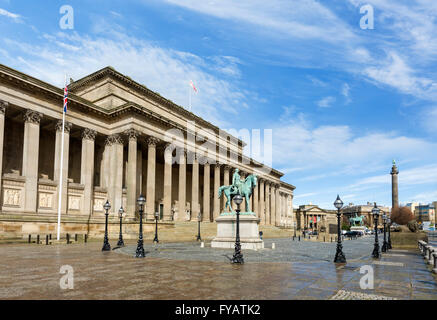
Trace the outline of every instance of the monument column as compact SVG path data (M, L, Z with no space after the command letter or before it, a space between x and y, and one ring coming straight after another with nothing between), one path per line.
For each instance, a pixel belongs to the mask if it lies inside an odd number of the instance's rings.
M218 190L220 186L220 168L221 164L216 163L214 166L214 190L213 209L213 221L219 216L220 212L220 200L218 194Z
M265 205L264 201L265 191L264 193L265 187L265 180L263 179L259 179L259 206L259 214L260 222L261 224L265 224Z
M393 159L393 165L390 173L392 177L392 208L399 207L398 188L398 176L399 172L395 162Z
M172 193L172 153L173 149L170 147L172 143L168 143L165 145L164 156L164 190L163 213L163 219L166 221L171 221L172 219L171 207Z
M27 212L35 213L37 208L38 170L39 141L40 131L40 121L42 118L42 114L32 110L27 110L24 115L24 134L22 170L22 174L25 178L25 194L24 211Z
M3 153L4 139L4 135L5 117L5 113L6 109L8 106L8 102L7 102L0 100L0 196L2 193L2 187L1 189L2 183L2 177L3 173L2 168Z
M266 181L265 184L266 188L265 189L265 208L266 210L265 215L266 225L270 225L271 222L270 221L270 184L272 184L268 181Z
M192 174L192 180L191 201L191 220L193 221L197 221L197 218L200 210L199 207L199 164L196 153L193 153Z
M146 201L146 219L150 220L154 220L155 209L155 187L156 165L156 145L159 140L154 137L149 137L147 140L148 148L147 171L147 177L146 186L147 190Z
M178 153L179 151L179 174L178 197L178 203L179 205L177 219L179 221L185 221L185 217L186 213L185 214L186 206L186 151L184 150L177 150Z
M125 133L128 137L128 158L127 179L126 183L127 187L127 206L126 211L127 217L131 218L135 218L136 205L136 201L139 194L137 194L137 181L137 167L138 163L137 150L137 139L140 133L134 129L128 129Z
M94 168L94 161L95 143L96 131L92 130L88 128L85 128L82 133L82 142L81 165L81 182L84 186L84 196L83 213L87 215L91 215L93 210Z
M203 195L203 204L202 221L209 221L210 219L210 163L208 162L204 164L204 174Z

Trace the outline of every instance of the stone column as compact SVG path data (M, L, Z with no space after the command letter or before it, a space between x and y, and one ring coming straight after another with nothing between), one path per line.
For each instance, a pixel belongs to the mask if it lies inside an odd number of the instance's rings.
M265 181L266 180L262 179L257 180L259 181L259 203L258 208L259 206L259 212L260 224L265 224L266 220L265 215L265 204L264 200L265 194Z
M392 208L399 207L398 190L398 176L399 172L394 161L393 160L393 165L390 173L392 177Z
M108 147L107 151L107 163L109 163L108 182L108 189L107 187L108 196L111 206L110 212L118 214L119 209L122 205L122 193L123 171L123 140L119 134L111 134L107 139L106 146Z
M191 201L191 220L193 221L197 221L197 217L199 213L200 210L199 205L199 163L197 157L195 153L193 153L192 172L192 180Z
M220 170L221 164L218 164L218 163L214 165L214 190L213 209L213 216L214 220L219 216L220 212L220 200L218 194L218 190L220 186Z
M24 131L23 156L22 166L23 170L22 174L25 178L25 194L24 211L26 212L35 213L37 209L38 175L38 163L39 147L40 125L40 121L42 118L42 114L38 112L30 110L27 110L24 115L24 122L25 120Z
M266 210L265 215L266 225L270 225L271 224L270 215L270 208L271 210L270 201L270 184L272 184L268 181L266 181L265 184L266 188L265 189L265 208Z
M67 212L68 196L68 186L69 146L69 139L71 126L71 123L65 122L64 129L64 157L62 160L62 164L63 168L62 173L62 192L61 213L64 214ZM61 156L62 132L62 120L59 120L56 125L55 151L54 160L54 181L58 181L58 189L56 194L56 198L59 197L59 191L60 185L59 180L60 176ZM55 204L58 205L58 199Z
M178 197L178 202L179 206L178 210L177 221L185 221L185 217L186 213L185 214L186 206L186 151L184 150L178 150L179 154L179 174Z
M94 198L93 200L94 178L94 161L95 143L96 131L92 130L88 128L85 128L82 133L82 140L81 163L81 182L84 186L84 194L83 213L87 215L91 215L93 210L93 206Z
M170 147L172 143L168 143L165 145L164 156L164 189L163 212L163 219L166 221L171 221L172 219L171 205L172 197L172 153L173 149Z
M147 189L146 202L146 219L154 220L155 209L155 187L156 165L156 144L158 143L158 139L154 137L150 137L147 139L148 149L147 172L147 180L146 185Z
M210 221L210 163L208 162L204 164L204 174L203 195L203 208L202 221Z
M134 129L128 129L125 133L128 137L128 153L127 176L127 182L126 180L127 190L126 217L131 218L135 218L136 206L136 201L139 196L137 193L137 180L137 167L138 163L137 150L137 139L140 133Z
M4 137L5 115L6 108L8 107L8 102L7 102L0 100L0 196L3 192L2 191L2 177L3 173L2 168L3 153Z
M260 215L259 210L259 179L257 179L257 184L254 188L253 191L252 202L253 200L252 209L253 211L259 219Z
M275 191L276 192L275 196L276 204L275 203L276 211L276 226L280 226L281 224L281 211L280 200L281 200L279 192L280 185L278 184L274 187L276 188Z

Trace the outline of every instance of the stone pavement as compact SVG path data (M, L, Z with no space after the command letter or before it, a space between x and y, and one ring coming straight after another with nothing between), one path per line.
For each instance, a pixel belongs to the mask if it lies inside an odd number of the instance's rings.
M332 261L335 251L335 243L300 242L287 239L268 239L264 250L243 252L246 263L242 265L231 265L227 257L232 257L233 250L226 249L200 248L200 243L168 243L155 246L149 242L145 243L146 259L132 258L136 245L133 241L127 247L109 252L101 252L101 243L50 246L40 245L0 245L0 299L228 299L417 299L437 299L437 279L428 269L418 251L393 250L375 262L371 257L373 237L345 242L344 247L348 264L336 266ZM360 290L360 268L365 264L374 268L374 290ZM60 267L64 265L70 265L74 271L74 289L60 289ZM269 249L273 241L276 246L275 250Z

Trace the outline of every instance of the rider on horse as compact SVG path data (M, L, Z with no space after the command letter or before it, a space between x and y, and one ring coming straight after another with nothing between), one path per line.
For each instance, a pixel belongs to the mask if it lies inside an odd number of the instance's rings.
M237 188L238 192L237 194L243 195L242 194L242 185L244 181L242 181L238 172L240 171L238 170L240 169L236 168L233 175L232 180L232 185Z

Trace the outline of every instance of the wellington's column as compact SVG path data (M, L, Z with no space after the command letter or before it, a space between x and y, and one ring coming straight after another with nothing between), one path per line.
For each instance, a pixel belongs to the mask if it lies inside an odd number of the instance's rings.
M259 212L260 224L265 224L266 220L265 219L265 205L264 201L265 191L264 193L265 187L265 180L260 178L258 181L259 183Z
M147 171L147 180L146 185L147 189L146 200L146 219L150 220L154 220L155 208L155 187L156 165L156 144L158 143L158 139L154 137L149 137L147 140L148 148Z
M137 139L140 133L134 129L128 129L125 133L128 137L128 153L127 176L127 198L126 209L127 217L132 219L135 218L136 205L136 201L139 194L137 194L137 183L141 182L137 180L137 167L138 163L137 152Z
M117 213L122 206L122 197L123 167L123 140L120 134L111 134L107 139L107 162L109 163L108 182L108 197L111 204L110 212Z
M191 220L193 221L197 221L197 218L200 210L199 205L199 164L196 153L193 153L192 172L192 181L191 186L192 184L191 197Z
M265 217L266 225L270 225L271 222L270 217L270 208L271 210L270 201L270 191L271 183L268 181L266 181L265 184L265 210L266 208Z
M395 162L393 159L393 164L390 174L391 172L392 178L392 209L396 207L399 207L398 188L398 176L399 172Z
M177 151L179 155L178 164L179 162L179 174L178 197L178 202L179 206L178 210L177 221L185 221L185 216L186 216L185 212L186 208L186 151L184 150L179 150L181 149L177 150Z
M82 133L82 140L81 163L81 184L84 185L84 194L83 213L87 215L91 215L93 208L93 203L94 169L94 161L95 143L96 131L92 130L88 128L85 128Z
M213 209L213 216L214 220L219 216L220 212L220 200L218 194L218 190L220 186L220 170L221 164L216 163L214 166L214 190Z
M23 158L22 164L23 170L22 174L25 178L25 196L24 211L35 213L37 208L38 171L39 140L40 132L40 122L42 118L42 114L38 112L30 110L27 110L24 115L24 122L25 120L24 131Z
M1 187L2 185L2 176L3 172L2 171L3 154L4 136L5 116L5 112L7 107L8 107L8 103L4 101L0 100L0 196L2 193Z
M208 162L204 164L204 174L203 195L203 208L202 221L210 221L210 163Z
M164 189L163 212L163 219L166 221L170 221L172 217L171 214L172 186L172 153L173 149L171 147L171 143L166 143L164 151Z

